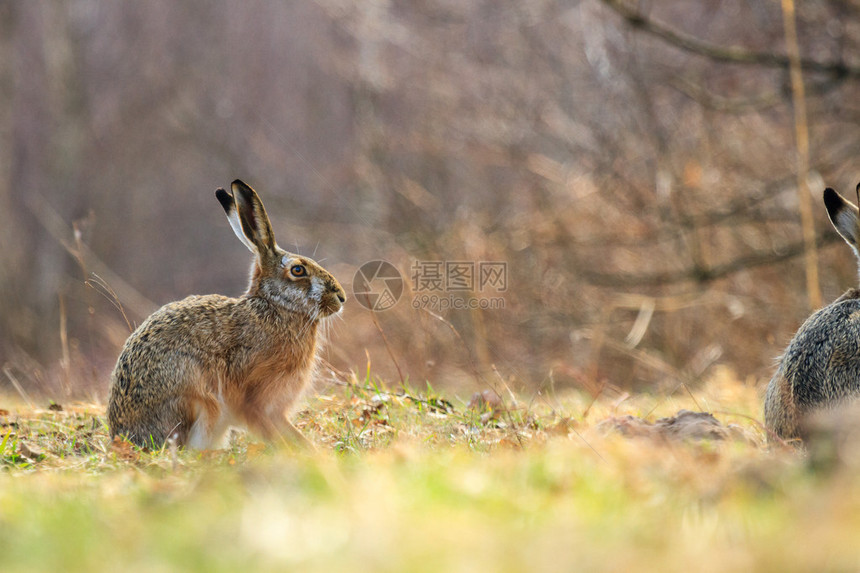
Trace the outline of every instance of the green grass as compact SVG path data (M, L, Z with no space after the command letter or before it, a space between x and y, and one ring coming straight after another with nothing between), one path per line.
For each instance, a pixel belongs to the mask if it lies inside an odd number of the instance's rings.
M98 406L64 404L63 412L4 406L10 412L0 416L0 561L1 571L407 571L760 571L857 570L860 566L860 483L848 472L812 473L804 457L787 448L767 449L756 418L760 407L757 389L723 376L690 397L660 398L649 396L597 400L581 395L541 396L495 418L453 397L410 391L408 396L358 389L337 389L310 399L295 421L317 446L317 452L300 454L237 436L229 450L210 452L163 450L148 453L108 439L102 411ZM633 414L653 418L696 406L715 412L722 423L738 424L743 440L683 443L621 436L598 423L614 415Z

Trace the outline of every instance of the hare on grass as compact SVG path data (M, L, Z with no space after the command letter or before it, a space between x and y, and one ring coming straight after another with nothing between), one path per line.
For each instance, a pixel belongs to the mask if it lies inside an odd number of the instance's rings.
M215 193L236 235L254 254L249 288L237 299L218 295L193 296L166 305L153 313L130 335L121 352L111 378L108 409L109 432L141 446L159 447L172 436L181 445L199 449L221 447L229 426L244 426L267 440L283 438L294 444L307 445L307 441L286 416L308 385L315 369L321 338L319 334L321 320L340 312L346 299L344 290L335 278L312 259L288 252L277 246L269 219L256 191L238 179L232 183L230 193L220 188Z

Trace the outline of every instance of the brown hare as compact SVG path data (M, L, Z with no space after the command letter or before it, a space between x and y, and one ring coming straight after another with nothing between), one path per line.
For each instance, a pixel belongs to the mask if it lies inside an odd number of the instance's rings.
M228 426L241 425L267 439L285 438L294 444L307 445L307 441L286 417L313 375L320 344L320 320L340 312L346 296L337 279L311 259L284 251L276 243L264 206L253 189L238 179L231 184L231 193L219 188L215 193L237 237L255 254L247 293L235 299L219 295L193 296L165 305L150 316L128 337L112 373L107 416L112 436L122 436L140 446L159 447L172 436L178 444L199 449L222 447Z
M833 409L860 396L860 290L850 289L835 301L814 313L799 329L781 357L778 369L768 386L764 405L765 425L774 436L783 439L805 439L805 424L810 415L824 409ZM860 213L855 205L844 199L834 189L826 188L823 197L830 220L838 232L860 258ZM856 192L860 201L860 184Z

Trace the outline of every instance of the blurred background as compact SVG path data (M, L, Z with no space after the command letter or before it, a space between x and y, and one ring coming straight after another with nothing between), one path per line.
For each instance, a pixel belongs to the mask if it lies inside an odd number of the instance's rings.
M242 294L251 257L231 231L212 191L240 177L260 191L281 246L317 258L343 283L351 300L331 328L325 377L367 370L389 383L431 384L463 393L502 382L519 391L574 387L592 392L645 390L662 393L697 384L721 369L756 385L765 385L780 351L812 309L857 283L857 263L827 222L820 191L828 184L853 200L860 138L860 2L840 0L806 0L791 14L791 3L717 0L626 3L601 0L213 2L204 1L127 3L37 0L0 3L0 390L105 399L110 370L130 329L161 304L197 293ZM417 262L505 262L507 278L500 309L414 309L421 287L411 279ZM387 260L404 275L404 293L394 307L372 314L352 297L352 278L363 262ZM459 299L488 296L474 289L437 293Z

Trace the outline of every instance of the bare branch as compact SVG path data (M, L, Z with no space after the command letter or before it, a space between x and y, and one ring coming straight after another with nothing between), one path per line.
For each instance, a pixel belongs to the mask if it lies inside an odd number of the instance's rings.
M592 285L618 288L647 287L664 286L692 281L705 283L724 278L742 270L785 262L803 254L805 249L805 242L797 242L784 247L777 252L770 251L753 253L709 268L695 267L678 270L647 274L619 273L600 273L588 271L580 271L580 275ZM841 241L841 238L833 233L817 236L816 244L818 248Z
M625 19L629 25L659 38L676 48L720 62L788 69L790 68L790 60L787 55L768 52L760 52L736 46L726 47L710 43L646 17L634 7L629 5L623 0L602 0L602 2ZM804 58L799 61L803 71L825 73L840 78L860 78L860 67L849 65L843 61L825 62Z
M690 78L678 77L669 78L670 85L679 91L708 109L716 111L737 114L760 111L771 108L784 102L782 91L771 91L744 98L730 98L712 92Z

